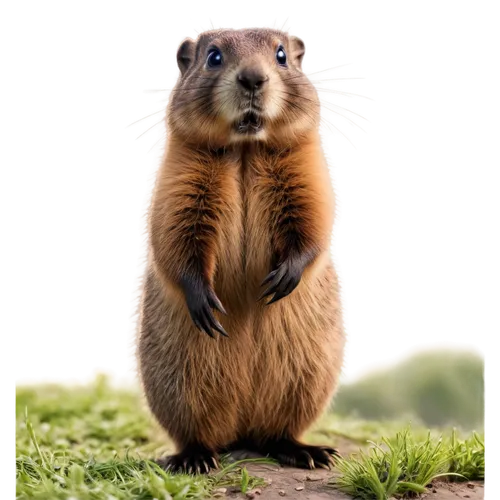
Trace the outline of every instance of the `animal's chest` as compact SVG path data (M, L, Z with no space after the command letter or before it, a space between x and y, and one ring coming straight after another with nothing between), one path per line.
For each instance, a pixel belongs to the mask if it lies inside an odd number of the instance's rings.
M261 282L270 270L272 255L272 222L265 187L268 181L263 173L254 168L251 163L244 164L240 162L232 166L231 177L231 200L225 211L222 226L220 245L217 267L219 278L228 292L231 288L233 293L238 289L239 293L252 295L258 292Z

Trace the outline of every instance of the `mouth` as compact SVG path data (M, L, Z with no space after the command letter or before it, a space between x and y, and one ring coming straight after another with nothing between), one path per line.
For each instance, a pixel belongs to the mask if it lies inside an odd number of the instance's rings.
M262 120L260 116L254 111L247 111L243 116L241 120L235 123L235 129L237 133L244 134L255 134L261 130L263 126Z

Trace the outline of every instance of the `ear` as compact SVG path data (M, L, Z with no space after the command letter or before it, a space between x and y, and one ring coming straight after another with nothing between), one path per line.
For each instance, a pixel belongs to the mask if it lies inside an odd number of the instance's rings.
M195 43L192 39L188 38L182 42L178 49L177 54L177 63L182 75L185 73L192 63L194 59L194 55Z
M292 59L297 66L301 69L302 61L303 57L305 53L305 45L303 41L297 37L293 36L288 40L290 41L291 55Z

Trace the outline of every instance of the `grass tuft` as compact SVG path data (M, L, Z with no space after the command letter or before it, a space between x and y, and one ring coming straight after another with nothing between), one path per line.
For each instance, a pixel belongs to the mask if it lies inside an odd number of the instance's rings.
M472 437L465 439L458 439L456 430L454 428L450 442L450 457L449 468L450 472L454 472L459 474L470 480L484 480L485 474L485 449L484 440L478 433L473 432Z
M338 468L341 474L334 484L339 488L357 498L368 500L386 500L395 496L409 496L425 492L428 485L438 478L450 478L462 480L484 478L484 444L477 433L467 440L459 440L454 430L450 440L434 439L429 432L425 440L415 440L409 427L391 439L383 438L380 444L373 443L368 452L362 451L345 459L339 459Z

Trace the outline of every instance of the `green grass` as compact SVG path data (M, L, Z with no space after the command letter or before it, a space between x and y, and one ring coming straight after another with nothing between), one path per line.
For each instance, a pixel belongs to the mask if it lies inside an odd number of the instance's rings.
M212 497L217 488L225 486L238 486L244 492L253 487L262 485L263 481L258 478L250 477L241 462L230 463L213 476L172 475L165 472L152 462L138 458L127 456L99 462L92 458L84 461L68 456L41 452L37 458L17 457L17 498L60 499L136 499L140 500L153 499L194 499Z
M162 455L173 449L172 445L151 419L137 392L109 388L104 378L99 378L93 386L78 388L51 386L18 389L16 401L16 452L17 498L89 500L162 499L194 499L209 498L221 487L235 486L245 491L263 484L261 479L250 476L241 462L223 461L223 468L212 476L174 475L165 472L149 459Z
M218 488L236 487L243 492L264 484L262 480L251 476L242 462L233 463L223 459L223 468L212 476L174 475L166 473L150 460L173 451L172 444L150 416L138 391L111 388L101 376L94 384L83 387L50 386L18 388L16 400L16 445L17 499L117 500L134 499L200 499L218 495ZM339 462L341 476L337 486L362 498L385 499L394 494L421 490L434 477L451 472L472 479L484 479L484 445L480 435L464 436L445 428L435 429L430 433L419 423L414 421L412 431L397 432L407 426L407 421L391 421L379 422L355 420L328 413L306 435L307 442L337 446L344 451L368 446L368 441L381 441L381 445ZM397 436L382 441L382 436ZM440 432L447 437L439 441Z
M455 430L451 433L451 437L437 439L432 437L430 431L424 440L415 439L409 427L405 430L397 433L393 439L382 438L381 443L375 444L367 451L361 451L356 455L338 460L338 468L342 474L335 485L354 497L369 500L386 500L392 497L423 493L431 482L441 478L463 480L484 479L484 443L477 433L466 439L459 439Z

